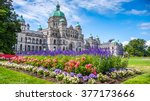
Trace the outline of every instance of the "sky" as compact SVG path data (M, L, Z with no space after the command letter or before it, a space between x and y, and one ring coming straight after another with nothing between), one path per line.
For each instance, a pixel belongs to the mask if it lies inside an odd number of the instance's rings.
M120 42L124 45L128 43L131 40L139 38L143 39L147 41L146 44L150 46L150 0L13 0L13 5L16 12L18 14L23 16L26 22L30 24L32 30L37 30L40 24L44 30L48 25L47 23L48 19L56 9L56 5L59 1L61 11L64 12L68 22L68 27L71 25L75 26L76 23L79 22L82 28L82 34L83 32L85 38L89 38L90 34L94 37L98 36L100 38L101 42L101 43L106 42L110 39L115 39L115 40Z

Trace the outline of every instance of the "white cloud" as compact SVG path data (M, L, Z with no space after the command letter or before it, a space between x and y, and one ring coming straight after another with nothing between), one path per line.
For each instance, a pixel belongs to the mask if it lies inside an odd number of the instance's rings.
M139 39L136 37L131 37L130 40Z
M72 0L72 3L82 8L89 10L93 10L99 12L101 14L117 13L123 10L122 5L124 3L130 2L132 0Z
M147 22L143 23L139 25L140 29L141 29L145 30L150 29L150 22Z
M81 8L88 10L95 11L101 14L119 13L120 12L125 9L121 7L123 3L127 3L133 0L60 0L59 2L61 6L61 10L64 12L66 17L68 21L68 25L73 24L76 22L81 22L81 24L89 21L89 18L87 21L82 19L87 19L87 17L81 12L80 11ZM13 5L15 6L15 10L19 15L23 15L25 19L29 22L33 22L32 23L31 27L34 23L34 25L40 24L46 27L47 25L47 21L50 16L55 9L57 2L56 0L14 0Z
M127 45L129 42L130 41L126 41L122 42L123 46Z
M147 44L145 45L150 46L150 40L145 43Z
M140 15L147 14L149 12L146 10L139 10L133 9L129 11L124 12L127 14Z

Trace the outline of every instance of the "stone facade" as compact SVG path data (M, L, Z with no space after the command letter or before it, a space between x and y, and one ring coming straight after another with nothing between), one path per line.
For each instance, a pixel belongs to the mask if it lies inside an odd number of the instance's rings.
M42 29L41 25L38 29L38 31L34 31L30 30L30 25L26 23L22 16L20 17L21 31L20 33L17 33L17 43L15 46L15 50L16 52L31 51L51 50L55 50L59 49L64 50L69 50L80 51L84 49L87 49L91 47L95 47L100 48L98 47L104 48L108 48L114 50L115 55L121 55L119 54L118 53L118 47L122 47L118 44L109 43L101 44L99 39L98 37L94 39L92 36L89 38L84 40L84 36L82 33L82 29L79 23L76 24L74 28L72 25L68 28L67 25L67 21L65 15L60 9L60 5L58 4L57 3L56 9L53 13L48 20L48 28L44 29Z
M21 30L23 30L19 33L17 33L17 38L16 51L31 51L48 50L55 50L59 49L64 50L68 50L81 51L84 47L84 36L82 33L82 29L78 22L73 29L73 26L71 25L68 29L67 26L67 21L65 16L63 12L60 11L60 6L58 5L57 4L56 9L52 15L48 20L48 28L44 29L41 28L41 25L38 30L39 31L32 31L30 30L30 26L28 23L26 26L25 21L21 15L20 21L21 25Z
M96 47L108 50L112 53L111 54L116 56L119 55L123 55L123 47L121 43L114 41L114 39L112 39L105 43L101 43L98 37L97 38L93 38L93 36L92 36L87 39L85 39L85 49L87 49L91 47L98 48Z

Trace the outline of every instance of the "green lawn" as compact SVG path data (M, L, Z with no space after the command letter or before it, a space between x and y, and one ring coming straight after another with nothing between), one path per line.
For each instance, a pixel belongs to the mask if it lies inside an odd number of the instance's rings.
M50 84L53 83L42 79L27 75L19 72L15 71L0 67L0 84Z
M122 83L127 84L150 84L150 58L137 57L133 57L129 59L129 63L128 67L131 68L136 68L140 69L143 73L144 74L135 77L127 80Z

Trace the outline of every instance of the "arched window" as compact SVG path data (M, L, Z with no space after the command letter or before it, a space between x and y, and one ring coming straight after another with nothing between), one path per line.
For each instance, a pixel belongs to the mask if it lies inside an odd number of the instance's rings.
M27 37L25 37L25 42L27 42Z
M33 37L32 39L32 43L34 44L35 43L35 39Z
M65 49L65 47L63 47L63 52Z
M39 48L39 51L43 50L42 49L41 45Z
M54 38L54 45L56 45L56 40Z
M34 51L34 46L32 46L32 51Z
M38 39L36 39L36 44L38 44Z
M42 40L41 38L39 43L42 44Z
M30 45L28 45L28 51L30 51Z
M36 46L36 51L38 51L38 46Z
M22 51L22 44L20 44L20 51Z
M31 38L27 39L30 41L27 42L31 43Z

